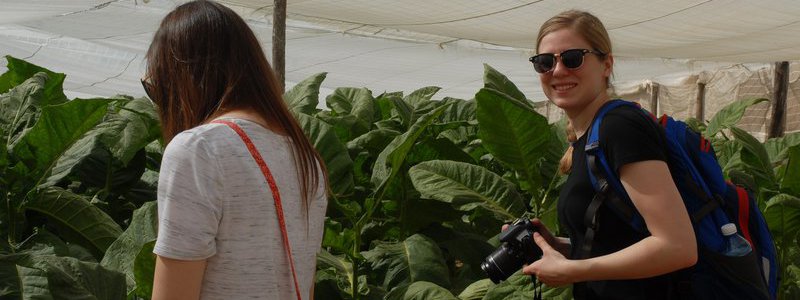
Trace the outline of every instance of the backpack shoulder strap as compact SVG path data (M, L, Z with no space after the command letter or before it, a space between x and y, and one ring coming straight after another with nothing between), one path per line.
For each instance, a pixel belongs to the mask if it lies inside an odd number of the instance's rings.
M588 176L596 192L584 215L584 222L587 226L584 242L580 251L581 257L588 257L593 243L594 235L599 228L597 220L597 213L602 204L607 202L610 209L639 232L646 232L646 227L643 219L632 206L629 197L625 191L618 177L611 168L600 144L599 129L603 119L608 112L620 106L630 106L639 108L637 104L619 99L615 99L608 102L599 109L586 133L587 137L585 149ZM609 191L610 186L614 192Z

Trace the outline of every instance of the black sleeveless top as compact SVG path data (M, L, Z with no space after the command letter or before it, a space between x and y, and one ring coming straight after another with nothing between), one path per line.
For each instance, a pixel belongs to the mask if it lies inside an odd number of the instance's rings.
M636 107L621 106L607 113L599 129L600 142L611 167L618 171L620 166L630 163L649 160L660 160L666 162L668 157L663 130ZM583 243L586 227L583 220L585 212L595 193L589 178L584 148L586 141L585 134L574 143L571 172L561 190L558 205L558 216L562 227L569 236L572 246L572 257L578 257L578 252ZM674 283L670 274L651 278L632 280L610 280L574 283L573 294L575 299L678 299L672 287ZM590 256L595 257L613 253L633 244L648 236L636 231L606 206L602 205L597 214L599 229L595 235Z

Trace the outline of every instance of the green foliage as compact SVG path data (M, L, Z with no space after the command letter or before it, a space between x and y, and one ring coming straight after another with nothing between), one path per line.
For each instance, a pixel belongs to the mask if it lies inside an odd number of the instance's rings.
M143 202L141 197L155 194L153 180L144 176L148 159L154 159L156 170L160 154L144 149L158 139L160 130L154 107L148 100L123 97L108 99L66 99L61 88L65 76L8 56L9 70L0 77L0 139L4 148L0 155L0 199L3 208L0 212L0 233L3 237L0 249L0 280L6 284L0 293L13 299L124 299L134 283L133 279L127 280L124 272L98 262L105 256L113 256L121 247L110 247L124 235L122 230L130 224L132 211ZM139 246L131 251L141 251Z
M326 100L327 110L319 109L319 89L327 73L315 74L287 91L283 97L327 166L331 193L324 231L323 248L318 256L314 297L323 299L529 299L540 291L545 299L571 299L571 289L532 285L530 277L519 273L499 284L492 283L478 266L497 246L496 236L503 222L525 216L541 218L552 231L558 229L554 202L563 179L557 172L558 161L567 146L563 121L548 123L508 78L486 64L483 86L473 99L434 99L439 87L425 87L409 93L389 92L375 96L367 88L337 88ZM158 119L151 102L144 98L66 99L61 88L64 76L7 56L9 71L0 76L0 140L5 148L0 154L0 261L0 299L96 298L101 299L147 299L152 291L156 221L155 192L162 149ZM767 100L751 99L733 102L706 123L695 119L691 125L709 135L727 177L754 189L778 247L783 281L781 298L798 297L800 289L800 132L762 143L736 126L747 108Z
M525 212L524 201L514 185L501 177L479 166L461 162L433 160L421 163L411 168L409 174L414 187L420 192L422 197L446 202L463 211L470 211L480 206L494 213L503 220L512 221Z

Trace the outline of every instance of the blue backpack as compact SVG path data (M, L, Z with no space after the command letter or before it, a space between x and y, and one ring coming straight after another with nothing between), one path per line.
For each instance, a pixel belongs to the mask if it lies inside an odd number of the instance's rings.
M606 113L622 105L636 107L664 129L668 151L670 172L692 220L698 246L698 261L696 265L680 272L678 288L698 299L776 299L779 282L776 249L764 218L754 198L750 192L725 180L710 142L683 123L665 115L658 119L635 103L617 99L605 104L597 113L588 131L585 151L589 176L596 191L595 196L588 208L584 219L587 225L586 241L581 253L586 256L591 250L592 239L597 229L597 211L603 203L637 231L648 233L643 218L634 207L617 174L610 168L599 139L599 127ZM747 239L753 249L750 254L739 257L732 257L722 254L727 244L720 228L727 223L734 223L740 235Z

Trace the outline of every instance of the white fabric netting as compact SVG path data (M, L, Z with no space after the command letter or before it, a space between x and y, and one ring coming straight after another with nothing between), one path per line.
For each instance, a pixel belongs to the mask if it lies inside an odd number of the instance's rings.
M800 60L800 2L784 0L759 2L731 1L553 1L527 0L425 1L352 0L338 1L288 0L286 75L288 87L318 72L329 72L321 91L321 101L336 88L345 86L368 87L376 95L385 91L410 91L427 86L442 87L436 98L451 97L470 99L482 86L483 63L488 64L508 76L533 101L545 101L536 76L526 58L532 53L538 28L547 18L563 10L574 8L590 11L603 20L611 35L616 59L614 79L617 94L648 103L652 95L651 83L658 83L659 112L674 114L680 118L693 116L698 81L706 83L706 116L710 118L720 107L737 99L772 96L773 61ZM0 0L0 55L11 55L68 75L64 86L68 97L112 96L116 94L144 95L138 80L145 66L143 56L160 19L181 1L153 0ZM242 15L258 35L267 54L271 55L272 1L256 0L228 0L223 2ZM791 71L786 132L800 131L798 71ZM740 125L763 139L770 108L767 102L750 109ZM552 120L558 113L558 109L549 109ZM5 70L5 61L0 59L0 72ZM790 70L797 70L798 63L792 63Z

